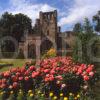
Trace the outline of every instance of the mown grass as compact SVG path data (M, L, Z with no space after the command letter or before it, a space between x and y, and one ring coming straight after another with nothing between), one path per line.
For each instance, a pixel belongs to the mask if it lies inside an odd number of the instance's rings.
M11 68L17 67L21 67L25 64L26 60L24 59L2 59L4 60L0 60L0 63L11 64L13 64L13 66L9 66L3 67L0 69L0 72L9 70Z

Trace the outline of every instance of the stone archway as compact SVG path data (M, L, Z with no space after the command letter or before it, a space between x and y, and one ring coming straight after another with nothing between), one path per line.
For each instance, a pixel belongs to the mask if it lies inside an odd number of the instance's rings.
M52 46L53 48L53 43L49 40L47 39L43 41L42 42L40 46L40 50L41 54L43 54L48 51Z
M28 58L32 58L35 59L36 57L36 48L35 44L28 44Z

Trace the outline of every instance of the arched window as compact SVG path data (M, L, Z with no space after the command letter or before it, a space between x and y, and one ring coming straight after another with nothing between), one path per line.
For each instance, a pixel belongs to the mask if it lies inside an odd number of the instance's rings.
M53 45L51 41L47 40L44 40L41 44L40 48L41 50L41 54L43 54L49 50Z

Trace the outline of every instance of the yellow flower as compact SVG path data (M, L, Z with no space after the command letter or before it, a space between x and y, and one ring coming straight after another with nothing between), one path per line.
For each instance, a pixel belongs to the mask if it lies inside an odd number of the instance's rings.
M63 95L63 93L60 93L61 98Z
M32 90L29 90L28 93L32 93Z
M5 92L0 92L0 95L3 95L4 93Z
M70 93L68 94L71 96L74 94Z
M21 88L19 91L22 92Z
M22 94L21 90L19 93L20 94Z
M51 98L53 95L53 93L51 91L49 95Z
M13 94L15 92L11 91L10 90L10 94Z
M30 97L33 97L33 93L32 94L31 92Z
M77 97L76 97L73 99L77 100Z
M64 100L68 100L68 98L66 97L64 97Z
M80 98L80 95L78 93L77 98Z
M57 100L57 96L55 96L54 95L53 100Z
M36 92L39 94L42 92L40 90Z
M42 98L44 95L45 94L41 94Z
M47 52L47 55L51 55L56 54L56 50L52 48Z

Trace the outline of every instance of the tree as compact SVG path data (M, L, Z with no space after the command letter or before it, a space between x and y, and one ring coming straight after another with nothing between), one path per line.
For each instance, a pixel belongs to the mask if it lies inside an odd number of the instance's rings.
M93 31L93 27L90 22L88 18L85 18L83 26L83 33L86 34L92 35Z
M26 33L23 32L26 30L30 33L32 29L32 23L31 25L32 22L30 18L23 14L19 13L20 14L17 14L14 16L15 20L14 27L13 25L12 32L14 37L17 38L18 41L20 41L22 36Z
M100 32L100 12L99 10L97 14L93 16L93 20L96 24L95 27L95 31Z
M73 30L75 33L75 34L79 35L78 34L82 32L82 27L81 23L76 23L74 26Z
M11 27L14 23L14 16L10 13L6 12L1 16L0 21L0 32L1 36L11 35Z
M77 32L75 31L80 32L76 34L76 38L77 37L80 39L82 47L82 62L85 63L90 63L90 61L91 63L90 58L87 53L87 45L90 39L96 35L93 31L93 28L89 20L87 19L89 18L85 18L84 22L82 26L80 25L82 24L77 24L79 23L75 24L73 31L74 29L74 32ZM76 41L74 46L73 49L74 49L73 53L73 57L76 62L77 62L79 58L78 51L79 53L78 48L78 42L80 41ZM80 26L82 27L78 27L77 29L76 25L79 26Z
M6 12L1 16L0 21L0 37L1 39L6 36L11 36L17 40L18 42L22 40L21 39L24 35L25 32L23 31L27 30L30 34L32 29L32 24L30 23L32 23L31 19L27 16L23 14L19 13L19 14L12 15L11 13ZM13 42L11 45L11 41L8 41L4 44L6 45L2 47L5 47L1 49L7 48L5 49L7 50L3 50L5 51L9 50L13 51L14 49L12 46Z
M12 15L11 13L6 12L1 16L0 21L0 35L3 36L11 36L15 38L16 40L20 41L22 36L24 35L24 31L27 30L29 31L27 32L31 32L32 28L32 24L30 23L32 23L31 19L27 16L23 14L19 13L19 14Z

